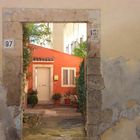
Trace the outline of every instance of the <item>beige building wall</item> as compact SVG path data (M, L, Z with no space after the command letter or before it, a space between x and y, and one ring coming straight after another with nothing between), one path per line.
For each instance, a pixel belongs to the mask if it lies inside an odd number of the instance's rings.
M139 52L140 46L139 48L140 38L139 40L140 32L139 24L140 22L140 17L139 15L140 11L139 4L140 6L140 1L138 0L133 0L133 2L132 2L128 0L120 1L112 0L108 0L108 3L103 0L98 1L98 0L87 1L85 0L74 0L70 1L60 0L59 1L55 0L48 1L44 0L38 1L40 0L36 0L36 2L33 0L27 1L29 0L19 0L21 1L15 0L10 1L8 0L1 0L0 2L0 11L2 10L1 8L5 7L34 8L47 8L76 9L101 9L101 14L102 40L102 54L105 56L110 56L112 57L120 55L138 59L140 56L139 57ZM1 16L2 16L0 13L0 21L2 21ZM2 37L0 33L0 41ZM0 42L0 46L2 46L2 42ZM0 26L1 28L1 24L0 22Z
M80 43L80 41L81 37L83 41L86 41L87 39L87 24L85 23L66 23L64 27L64 52L71 54L72 54L73 47L76 45L74 44L75 42Z
M58 0L47 0L49 1L43 0L35 0L37 1L32 0L28 1L29 0L11 0L13 1L5 0L0 0L0 49L2 49L2 13L1 15L2 8L6 7L29 8L46 8L75 9L101 9L101 14L102 42L102 57L111 57L124 56L128 58L137 59L139 59L140 57L139 53L140 49L139 45L140 43L140 17L139 15L140 11L139 4L140 6L140 1L138 0L132 0L134 1L126 0L120 1L112 0L108 0L107 2L103 0L94 0L90 1L82 0L74 0L68 1L62 0L56 1ZM2 70L1 72L2 67L0 67L0 75L2 75ZM0 65L2 60L3 59L0 59ZM0 50L0 54L1 56L1 52Z
M56 50L63 52L64 52L71 54L72 53L71 48L71 44L76 41L80 42L80 38L83 37L83 41L87 40L87 35L86 28L87 28L85 23L53 23L52 26L53 26L52 29L52 40L51 45L52 45L51 47ZM69 51L66 51L66 47L69 46Z
M111 0L106 1L104 0L73 0L69 1L63 0L35 0L37 1L31 0L0 0L0 79L2 75L2 50L3 46L2 37L2 8L45 8L68 9L101 9L101 40L102 49L101 47L102 65L102 71L105 83L105 88L102 93L103 97L103 101L102 105L103 107L103 111L107 115L102 116L103 122L101 126L100 131L102 130L103 134L101 138L103 140L139 140L140 136L140 120L139 116L140 110L140 73L140 19L140 0L132 0L134 1L126 0L121 1Z
M64 23L55 23L53 24L52 39L52 48L59 51L64 52L64 46L63 41L64 43L64 37L62 36L64 36L63 32L64 28Z

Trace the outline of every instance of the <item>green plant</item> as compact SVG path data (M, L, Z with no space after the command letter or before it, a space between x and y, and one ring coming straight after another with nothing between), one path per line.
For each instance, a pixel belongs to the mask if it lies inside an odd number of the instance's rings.
M71 96L72 95L70 91L69 91L65 93L64 96L65 99L69 99Z
M71 103L72 106L78 109L79 112L78 105L78 101L76 100L72 100Z
M79 110L83 115L85 118L86 114L86 88L84 76L84 61L83 61L80 66L80 74L78 79L77 80L77 89L78 103Z
M30 38L32 37L37 42L43 43L44 41L48 41L48 42L52 41L50 39L50 33L51 35L50 28L46 25L48 24L42 23L38 24L30 23L27 23L23 24L23 72L25 73L27 72L27 68L29 65L32 59L32 56L31 55L32 49L28 46L30 42Z
M54 93L52 97L53 100L55 101L60 100L62 96L61 93Z
M30 38L33 37L38 43L38 41L42 41L43 42L45 40L49 42L51 41L50 38L50 33L51 35L50 28L46 25L48 24L42 23L38 24L30 23L24 23L23 26L23 77L24 75L23 80L23 89L25 88L25 84L27 79L28 76L29 78L28 67L30 64L32 60L32 50L33 50L30 46L29 48ZM28 100L29 104L31 102L35 102L34 105L37 101L38 103L37 95L34 95L30 96L29 94Z
M31 106L32 107L33 107L38 103L37 90L29 90L27 94L27 104Z
M24 46L23 49L23 72L26 73L27 71L27 69L32 59L31 52L31 50L27 47Z
M85 40L84 42L78 43L78 44L73 50L73 55L83 58L87 56L87 43Z

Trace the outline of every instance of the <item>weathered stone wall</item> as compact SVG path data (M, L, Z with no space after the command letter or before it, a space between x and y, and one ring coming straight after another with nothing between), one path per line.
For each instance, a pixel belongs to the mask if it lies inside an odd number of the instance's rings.
M17 118L16 120L15 116L17 116L17 110L13 110L7 106L6 101L7 99L6 92L2 87L0 84L0 139L3 140L19 140L19 135L21 134L18 134L17 127L14 125L19 123L16 122L15 124L15 121L19 121L21 119Z
M87 135L89 140L99 140L100 138L98 131L99 133L99 126L101 122L101 117L102 99L101 91L104 87L104 84L103 79L101 74L100 65L101 58L100 56L101 38L100 32L101 28L100 16L100 12L98 11L93 14L89 15L92 16L89 18L88 27L87 49L86 68L86 75L87 93L87 122L86 126L87 130Z
M103 102L102 107L103 110L108 110L108 115L106 119L107 121L104 120L105 115L103 115L103 119L104 119L100 127L103 134L102 135L102 140L125 140L123 139L132 140L138 140L140 137L140 61L136 61L124 58L125 57L117 57L119 58L107 59L102 61L102 71L104 78L105 84L105 88L102 93L102 98ZM109 113L110 110L110 115Z

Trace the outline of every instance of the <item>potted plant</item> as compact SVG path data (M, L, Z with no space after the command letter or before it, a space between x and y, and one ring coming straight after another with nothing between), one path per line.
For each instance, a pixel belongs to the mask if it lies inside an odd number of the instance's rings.
M70 99L71 93L70 92L66 92L68 93L64 94L64 101L65 105L70 105L71 101L71 97Z
M27 104L33 108L38 102L37 92L38 94L37 90L34 90L30 89L29 91L28 89L27 98Z
M72 100L71 103L74 108L78 108L78 102L76 100Z
M71 105L75 108L78 109L78 98L77 94L73 94L73 97L71 101Z
M61 93L54 93L52 97L52 101L53 100L55 105L60 105L60 100L62 96Z

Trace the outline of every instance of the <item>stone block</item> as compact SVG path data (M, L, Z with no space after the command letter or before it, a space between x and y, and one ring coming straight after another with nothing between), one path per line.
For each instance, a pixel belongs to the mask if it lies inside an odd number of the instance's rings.
M88 50L87 48L88 55L87 53L87 58L97 58L95 57L99 58L100 56L100 44L98 43L95 44L94 42L90 42L90 44L88 44ZM90 41L90 40L89 39L89 41Z
M3 83L7 89L7 104L10 105L19 105L20 103L21 87L21 56L17 56L13 54L11 56L11 53L5 53L4 57L3 70L4 71L3 76Z
M18 135L21 135L22 121L21 122L22 115L22 111L20 106L8 106L8 109L11 114L12 117L16 128L18 131Z
M1 122L0 123L0 139L2 140L6 140L6 138L5 134L4 129Z
M34 8L21 8L23 9L15 8L7 8L9 9L4 9L3 12L4 21L12 21L29 22L35 22L39 21L46 22L46 21L53 22L67 22L72 21L70 22L77 21L77 22L86 21L84 22L88 21L89 15L88 10L81 10L67 9L63 10L59 9L49 9L41 8L43 9L38 8L38 9L36 8L34 13ZM95 9L94 11L96 11ZM92 11L93 13L93 10Z
M19 56L12 54L12 56L9 52L8 54L5 54L4 57L5 57L3 65L4 65L4 70L7 74L8 73L16 72L15 75L17 72L18 70L18 73L21 69L20 62L21 64L21 56Z
M100 67L100 63L101 59L100 57L97 57L93 58L87 58L87 63L88 67L90 65L94 67L92 68L96 67Z
M6 39L18 39L22 40L22 24L18 22L3 22L3 28L5 31L3 33L3 38Z
M87 90L100 90L104 89L104 81L101 75L88 75L87 78Z
M100 61L100 57L94 57L90 58L87 58L87 62L86 60L87 66L87 75L90 75L88 76L93 75L101 75Z
M96 66L90 65L88 63L87 71L87 75L92 75L92 74L96 75L100 75L101 73L100 66Z
M136 126L136 134L139 139L140 139L140 120L138 120Z
M3 101L1 102L6 103L7 99L7 95L6 91L2 86L0 83L0 101Z
M102 103L102 96L101 91L97 90L91 90L93 91L88 91L87 96L87 107L92 107L96 109L101 109Z
M5 78L4 81L5 85L7 89L7 105L20 105L21 91L21 79L19 77L15 79L10 75L8 74L6 75L10 78Z
M14 49L16 53L16 54L21 56L21 54L23 50L23 44L22 40L18 39L15 39L15 42Z
M87 124L99 124L101 121L101 111L97 109L97 110L94 108L87 108Z
M5 96L7 94L2 90L0 91L1 93L2 94L0 95L5 94L4 96L2 96L0 96L0 119L2 124L2 128L4 131L4 133L6 140L19 140L19 136L21 135L18 135L17 130L17 124L15 124L14 120L18 113L19 114L20 112L16 110L14 113L13 110L8 108L4 99L2 99L6 97ZM21 121L21 119L18 119L18 121ZM3 139L2 136L0 139L4 140ZM2 131L3 130L0 130L0 134ZM21 134L20 131L19 133ZM14 106L13 108L15 108Z
M20 79L18 79L16 78L15 82L12 78L8 79L13 81L9 82L11 81L8 82L7 91L7 105L20 105L21 93L21 87L20 82L21 84Z
M16 128L12 127L9 127L7 130L6 136L6 140L20 140L19 135L18 137Z
M98 125L87 124L87 134L89 137L93 137L98 135Z

